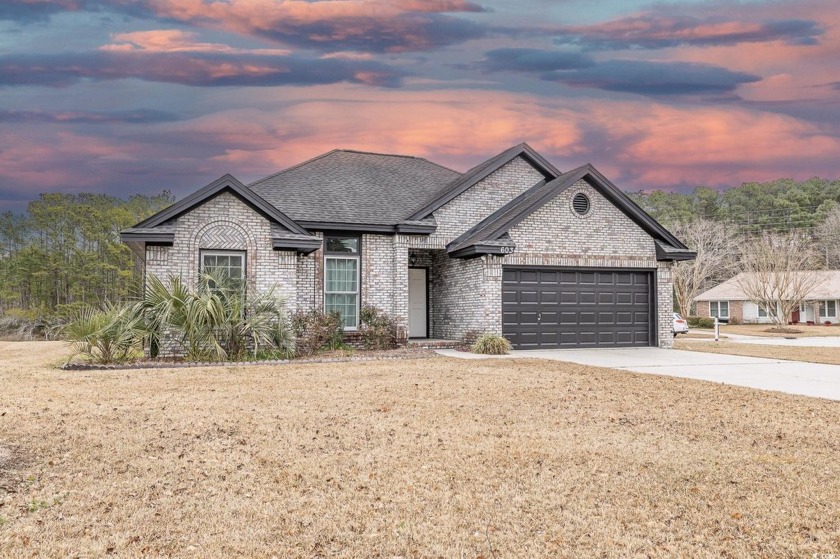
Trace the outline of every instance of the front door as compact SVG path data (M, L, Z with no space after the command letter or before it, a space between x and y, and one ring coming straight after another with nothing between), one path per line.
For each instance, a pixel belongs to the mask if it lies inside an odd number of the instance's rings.
M428 316L427 309L427 269L423 268L409 268L409 336L413 338L424 338L428 336L427 320Z

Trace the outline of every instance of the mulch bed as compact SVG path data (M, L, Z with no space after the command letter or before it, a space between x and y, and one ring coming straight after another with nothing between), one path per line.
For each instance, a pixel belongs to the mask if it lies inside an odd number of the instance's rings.
M436 357L436 353L430 349L415 347L403 347L390 350L359 350L351 352L341 350L325 352L314 356L282 360L225 361L211 362L192 362L162 358L158 359L148 359L131 363L107 364L109 365L79 362L70 362L63 365L60 369L78 371L101 370L127 370L150 369L188 368L203 367L227 367L261 365L274 365L371 361L413 359Z

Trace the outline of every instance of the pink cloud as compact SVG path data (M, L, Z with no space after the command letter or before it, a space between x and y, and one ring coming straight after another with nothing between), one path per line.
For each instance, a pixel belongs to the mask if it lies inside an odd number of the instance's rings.
M159 53L190 52L236 54L274 55L283 56L291 54L291 51L284 49L247 49L235 48L225 44L197 42L198 33L179 30L154 30L135 32L119 33L112 36L112 43L99 47L99 50L115 52L154 52Z
M345 51L352 50L394 52L422 50L458 43L483 35L483 28L467 20L447 15L443 12L469 12L484 11L478 4L460 0L340 0L312 2L305 0L231 0L224 2L210 2L203 0L149 0L149 6L159 16L193 24L219 28L246 35L253 35L299 46Z

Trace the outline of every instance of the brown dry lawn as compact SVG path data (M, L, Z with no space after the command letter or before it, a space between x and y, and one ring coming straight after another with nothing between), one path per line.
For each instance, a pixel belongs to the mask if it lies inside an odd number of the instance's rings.
M678 349L711 353L716 353L747 356L830 364L840 364L840 349L835 347L798 347L775 345L763 345L739 343L731 341L723 340L717 342L701 341L680 338L675 341L674 347Z
M840 554L840 403L685 380L536 360L459 361L442 358L381 362L132 371L64 372L52 367L67 354L61 343L0 343L0 499L0 557L225 557L808 557L817 552Z
M774 326L769 324L743 324L739 325L727 324L721 324L719 333L724 334L729 334L727 333L767 337L779 337L783 336L790 337L840 337L840 325L829 326L819 325L815 325L811 326L802 324L788 326L788 328L794 329L799 331L799 333L790 333L768 332ZM712 333L712 330L703 330L691 328L691 332L705 332Z

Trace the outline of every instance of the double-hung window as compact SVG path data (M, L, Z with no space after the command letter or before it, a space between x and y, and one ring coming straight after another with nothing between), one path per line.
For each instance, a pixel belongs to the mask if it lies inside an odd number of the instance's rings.
M330 313L336 311L341 315L344 328L349 329L354 329L358 327L359 304L360 264L359 255L360 241L359 237L347 236L326 236L325 241L325 312Z
M710 301L710 317L724 319L729 318L729 306L728 301Z
M837 313L836 300L824 300L819 302L819 318L837 318Z
M226 284L226 287L236 290L243 289L245 281L245 253L240 251L201 251L201 269L202 273L210 274Z

